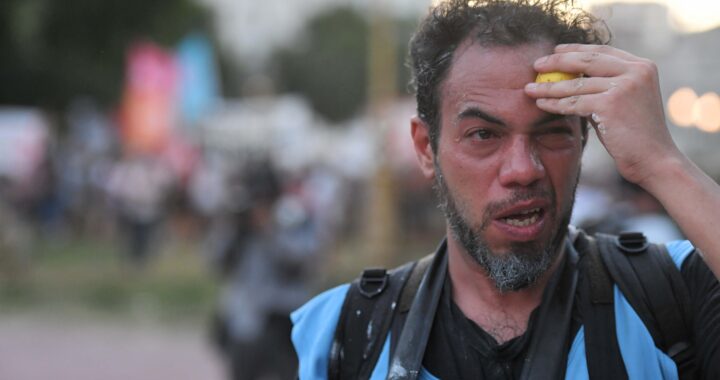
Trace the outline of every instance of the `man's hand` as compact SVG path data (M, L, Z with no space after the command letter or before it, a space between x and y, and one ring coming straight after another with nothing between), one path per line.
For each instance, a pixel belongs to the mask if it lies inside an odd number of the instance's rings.
M720 226L720 187L688 159L675 145L666 126L656 67L652 62L608 46L582 45L557 45L554 54L538 59L534 65L537 72L560 71L585 74L582 78L551 83L530 83L525 88L527 94L536 99L538 107L550 113L581 115L590 118L602 143L613 158L621 175L630 181L639 185L659 200L684 233L699 251L716 277L720 280L720 243L717 236Z
M550 113L585 116L589 118L603 144L616 163L619 173L628 180L642 186L664 167L663 162L668 159L677 159L681 154L674 144L666 126L656 67L651 61L634 56L624 51L608 46L571 44L556 46L554 54L538 59L533 67L539 72L559 71L582 74L582 78L549 83L531 83L526 88L527 94L536 99L538 107Z

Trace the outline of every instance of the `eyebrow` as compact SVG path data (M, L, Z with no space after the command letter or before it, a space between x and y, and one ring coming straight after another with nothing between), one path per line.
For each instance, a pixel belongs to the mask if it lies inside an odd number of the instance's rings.
M495 117L476 107L470 107L460 112L457 118L458 121L469 118L477 118L482 119L490 123L505 126L506 124L502 119ZM560 120L568 118L568 115L556 114L551 114L549 113L544 115L541 119L533 123L533 126L538 126Z
M471 118L479 118L484 120L490 123L501 125L505 125L507 124L500 119L490 115L476 107L469 107L460 113L457 118L458 122L460 120Z

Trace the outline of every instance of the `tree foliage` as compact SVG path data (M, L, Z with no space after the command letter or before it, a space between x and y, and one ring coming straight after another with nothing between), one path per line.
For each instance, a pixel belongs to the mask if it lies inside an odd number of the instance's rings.
M280 89L305 95L316 110L330 120L336 121L347 118L354 114L364 102L366 94L367 60L366 56L367 46L368 26L366 20L355 11L349 8L338 8L318 16L309 22L305 32L293 45L280 50L276 56Z
M370 23L364 15L349 7L337 7L322 13L309 21L304 31L291 45L279 49L274 56L275 76L280 90L299 93L307 98L315 110L330 121L340 121L354 116L364 108L367 102L368 82L368 54ZM395 87L399 93L406 93L409 72L404 64L408 41L412 30L416 24L416 20L392 20L397 66L397 82Z
M112 1L82 0L1 0L0 5L0 47L3 57L0 61L0 104L18 104L57 108L62 108L76 95L92 96L106 104L114 102L119 98L124 74L125 54L131 43L138 40L150 40L170 47L187 33L194 30L209 32L209 13L191 0L134 0Z

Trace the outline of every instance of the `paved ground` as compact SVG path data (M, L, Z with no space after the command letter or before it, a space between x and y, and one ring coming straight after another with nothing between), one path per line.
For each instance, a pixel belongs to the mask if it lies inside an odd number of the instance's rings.
M55 320L50 316L3 315L0 310L0 380L161 380L165 379L180 380L220 380L225 378L221 363L205 339L204 332L200 327L186 328L175 327L167 328L145 324L140 326L115 322L103 322L86 318L82 320Z

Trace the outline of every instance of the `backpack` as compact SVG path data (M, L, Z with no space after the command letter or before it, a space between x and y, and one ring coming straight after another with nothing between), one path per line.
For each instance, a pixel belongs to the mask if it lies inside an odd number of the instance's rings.
M618 236L600 234L590 237L582 231L571 229L571 241L580 255L578 270L585 273L578 292L584 292L578 305L583 316L587 365L591 379L628 379L615 332L615 321L613 284L617 285L649 331L657 347L668 355L676 364L680 379L695 379L696 373L692 340L692 312L689 293L682 277L663 244L649 244L642 233L623 233ZM389 332L391 336L390 356L395 352L398 337L422 279L431 263L433 254L390 271L377 268L366 269L350 286L342 307L329 358L328 380L369 379L382 350ZM418 374L412 374L409 378L415 379Z

